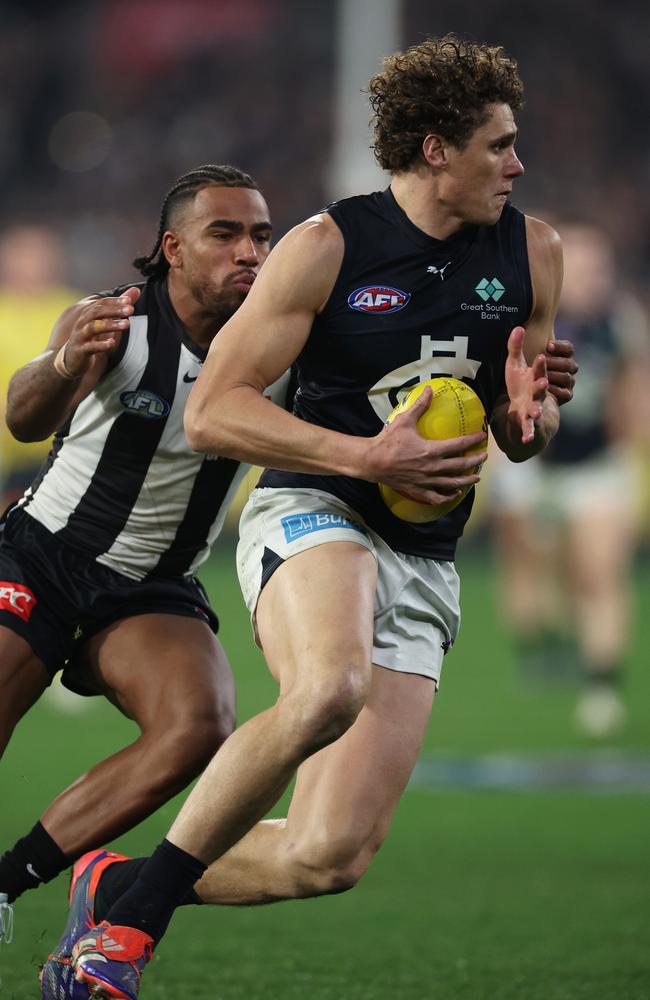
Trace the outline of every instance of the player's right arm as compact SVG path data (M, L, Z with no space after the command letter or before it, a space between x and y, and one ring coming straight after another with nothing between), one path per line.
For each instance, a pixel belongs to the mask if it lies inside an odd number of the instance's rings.
M135 286L118 297L91 296L75 303L61 315L54 326L45 351L15 372L8 387L6 421L10 431L17 440L24 442L44 440L53 434L75 408L95 388L105 371L111 354L116 349L123 332L129 327L129 317L140 294Z
M479 481L471 470L477 465L477 456L463 457L463 450L486 439L484 434L469 435L444 442L427 442L417 433L416 422L430 401L430 390L425 391L411 409L372 438L345 434L302 421L264 398L264 390L295 362L305 344L316 316L323 310L340 270L344 249L342 233L328 215L319 215L295 228L273 249L242 306L213 339L209 354L188 401L185 412L185 428L189 444L194 450L230 457L253 464L292 471L344 475L393 486L424 502L441 503L456 495L458 490Z

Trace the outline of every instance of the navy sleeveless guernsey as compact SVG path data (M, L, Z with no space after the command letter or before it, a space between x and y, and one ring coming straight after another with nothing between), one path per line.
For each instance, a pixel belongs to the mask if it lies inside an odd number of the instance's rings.
M371 437L379 433L393 407L415 383L447 374L467 382L479 395L489 417L496 400L505 391L504 372L508 336L514 327L526 323L532 308L532 293L523 214L507 203L496 226L466 227L443 242L431 237L415 226L401 209L389 190L342 200L327 209L344 236L345 250L341 268L326 307L314 322L308 339L295 365L298 385L293 414L306 421L348 434ZM450 561L473 505L473 489L453 512L429 524L410 524L395 517L383 503L377 485L348 477L265 470L259 485L265 487L301 487L322 489L343 499L396 551Z

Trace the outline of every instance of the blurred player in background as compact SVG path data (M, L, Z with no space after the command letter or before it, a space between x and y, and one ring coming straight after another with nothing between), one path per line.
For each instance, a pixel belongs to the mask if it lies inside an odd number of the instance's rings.
M5 230L0 237L0 396L2 411L0 430L0 500L3 508L20 496L34 477L49 449L49 442L18 443L8 430L5 420L7 388L12 374L41 350L45 331L49 330L65 308L79 298L79 293L67 287L64 275L65 250L58 236L52 229L37 224L20 224Z
M230 454L268 467L242 515L238 567L243 591L270 670L281 686L278 702L240 727L216 754L164 841L106 915L107 923L88 931L98 889L126 867L99 853L76 866L69 925L43 973L44 998L75 990L70 968L101 996L136 998L143 968L174 912L212 861L199 892L205 901L245 905L342 891L357 883L381 844L418 755L446 650L453 644L459 627L458 580L452 559L474 498L470 494L450 515L421 526L399 521L381 501L376 482L382 481L436 507L478 481L480 454L466 457L465 448L486 442L482 432L438 443L420 438L415 423L430 401L430 389L388 427L383 424L397 398L415 383L443 373L466 379L479 392L501 448L520 461L541 450L554 435L559 419L557 400L549 393L545 359L561 285L561 247L556 232L507 204L514 181L524 170L513 149L523 88L514 63L500 50L449 38L427 42L391 57L371 83L378 161L394 175L387 191L341 201L291 231L272 253L244 307L214 342L187 409L188 439L199 450ZM295 362L299 386L292 416L263 398L264 385ZM287 820L259 822L286 787L299 768Z
M84 852L133 827L195 778L234 726L234 687L228 662L216 636L218 621L194 572L210 552L243 469L237 461L192 453L183 430L184 406L214 336L245 299L270 248L271 230L267 206L253 179L233 167L206 165L181 177L165 197L153 252L133 262L147 280L84 300L64 313L54 329L46 350L14 375L9 389L8 422L20 441L41 441L56 431L50 454L39 475L4 520L0 552L0 754L17 723L63 667L64 684L81 694L103 694L141 728L137 741L93 767L49 806L35 827L0 859L0 912L25 891L53 878Z
M574 342L582 372L572 405L564 412L560 430L545 452L521 470L500 455L491 468L490 490L501 578L501 604L513 633L522 671L532 677L570 680L581 675L585 687L576 707L575 720L581 731L593 737L605 737L619 730L626 720L622 684L625 656L631 633L631 567L639 510L638 444L648 436L650 381L648 324L643 308L620 286L611 242L600 229L586 224L558 225L564 245L564 280L556 331Z

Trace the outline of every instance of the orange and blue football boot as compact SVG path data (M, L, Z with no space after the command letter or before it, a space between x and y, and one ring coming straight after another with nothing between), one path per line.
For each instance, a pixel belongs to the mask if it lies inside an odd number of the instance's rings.
M77 980L69 957L56 958L58 959L49 958L43 967L39 976L41 991L40 996L46 1000L88 1000L91 995L86 984Z
M106 1000L137 1000L143 968L152 957L154 944L153 939L145 932L126 926L112 925L104 921L81 936L72 949L72 963L77 979L86 984L90 996L102 997Z
M70 911L64 932L56 947L41 970L40 979L42 1000L88 1000L89 994L88 986L76 979L71 957L73 945L89 929L95 926L94 906L97 889L101 876L109 865L129 860L126 856L103 850L94 850L82 856L73 867L69 895Z

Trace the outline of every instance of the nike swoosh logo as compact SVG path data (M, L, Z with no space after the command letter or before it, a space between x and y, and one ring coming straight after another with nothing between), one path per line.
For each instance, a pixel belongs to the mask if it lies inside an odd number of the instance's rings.
M198 377L198 375L193 377L189 376L189 373L185 373L183 377L183 381L186 383L191 383L195 382Z
M41 876L36 872L31 863L27 863L26 868L27 871L31 876L39 881L43 881L42 880Z

